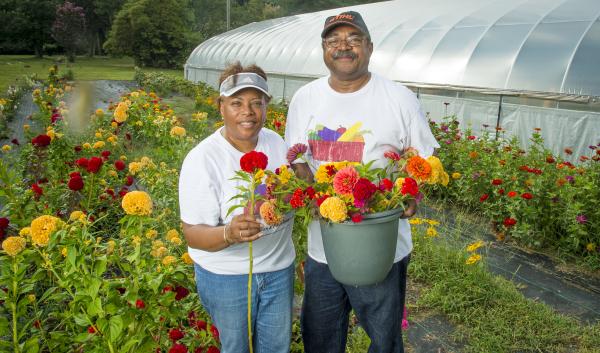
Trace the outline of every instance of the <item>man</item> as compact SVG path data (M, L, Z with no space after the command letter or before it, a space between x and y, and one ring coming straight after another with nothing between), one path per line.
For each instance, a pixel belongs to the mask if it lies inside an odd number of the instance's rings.
M417 149L422 157L427 157L439 146L432 134L415 95L403 86L370 72L368 68L373 46L368 29L359 13L351 11L326 18L322 34L323 59L331 75L314 81L299 89L290 103L285 137L289 146L302 142L310 147L307 153L311 166L302 163L294 164L294 168L300 176L311 179L316 167L321 163L344 160L360 162L376 161L374 165L381 167L386 163L384 153L391 150L400 153L409 147ZM406 271L412 246L409 223L401 218L394 266L384 281L375 285L355 287L341 284L332 277L325 258L319 225L316 220L309 225L308 255L305 267L305 293L301 316L301 323L305 352L310 353L343 353L345 349L350 309L352 309L371 340L370 353L403 353L401 325L405 297ZM341 134L348 129L356 132L351 142L334 141L336 134ZM412 216L417 208L413 203L403 214L403 219Z

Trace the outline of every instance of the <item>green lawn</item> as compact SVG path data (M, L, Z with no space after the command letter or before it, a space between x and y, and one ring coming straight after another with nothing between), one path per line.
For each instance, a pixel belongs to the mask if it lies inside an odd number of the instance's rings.
M77 57L75 63L67 63L64 57L59 56L38 58L27 55L0 55L0 94L6 90L9 85L13 84L22 79L24 75L36 74L40 77L46 77L48 70L56 62L59 66L59 72L65 72L70 68L73 72L76 80L98 80L102 79L115 80L132 80L134 73L134 64L133 59L129 58L89 57ZM171 75L181 77L183 76L183 70L165 69L149 69L144 70L151 71L159 71Z

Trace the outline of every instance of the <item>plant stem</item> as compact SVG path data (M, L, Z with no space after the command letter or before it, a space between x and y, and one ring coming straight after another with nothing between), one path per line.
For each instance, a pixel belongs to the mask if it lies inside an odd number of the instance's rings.
M86 211L89 212L92 195L94 179L94 173L91 173L91 179L89 187L88 198L86 207Z
M252 324L251 316L252 292L253 261L253 243L251 240L248 245L249 249L249 266L248 283L247 288L248 288L247 311L248 336L249 346L249 352L253 353ZM250 195L250 204L249 211L250 215L254 216L255 190L255 184L254 175L252 175Z
M13 268L12 285L13 300L11 304L12 309L13 343L15 353L20 353L18 338L17 319L17 283L16 278L18 270L16 257L13 257Z

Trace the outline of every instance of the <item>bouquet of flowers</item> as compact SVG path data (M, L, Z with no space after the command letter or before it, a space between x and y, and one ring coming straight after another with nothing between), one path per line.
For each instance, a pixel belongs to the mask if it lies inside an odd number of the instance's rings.
M384 168L374 168L372 163L338 162L326 163L319 166L315 174L316 205L319 211L320 216L327 220L338 223L350 220L356 223L363 221L363 215L401 208L405 209L410 200L420 201L423 196L421 189L424 185L440 184L447 185L449 178L438 158L434 156L424 158L418 155L417 151L411 148L406 151L401 155L390 150L384 154L388 162Z

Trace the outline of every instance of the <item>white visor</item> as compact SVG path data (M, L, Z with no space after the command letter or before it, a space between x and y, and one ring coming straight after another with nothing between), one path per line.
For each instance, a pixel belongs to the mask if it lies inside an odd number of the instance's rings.
M268 87L267 83L265 79L259 75L255 73L237 73L239 74L232 75L228 77L221 83L220 88L220 95L228 97L232 95L238 91L245 88L254 88L264 93L269 97L271 97L268 91Z

